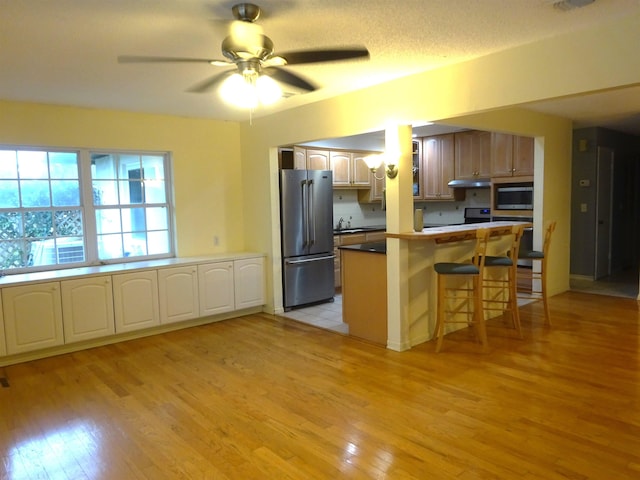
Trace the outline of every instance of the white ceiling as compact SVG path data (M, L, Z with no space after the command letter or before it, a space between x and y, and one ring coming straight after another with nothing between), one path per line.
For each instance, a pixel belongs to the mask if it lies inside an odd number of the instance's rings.
M215 91L208 94L187 93L187 89L222 70L206 64L118 64L117 55L177 56L221 59L220 45L226 33L225 22L232 19L231 7L237 1L189 0L0 0L0 99L107 108L232 120L247 120L247 113L235 111L220 102ZM284 99L275 107L253 114L261 115L303 104L405 75L472 58L639 12L640 0L598 0L584 7L566 11L553 7L553 0L255 0L264 11L258 22L274 43L276 53L294 50L362 45L370 49L371 59L285 67L321 86L317 91ZM540 104L530 107L575 119L578 126L604 125L640 134L640 89L627 90Z

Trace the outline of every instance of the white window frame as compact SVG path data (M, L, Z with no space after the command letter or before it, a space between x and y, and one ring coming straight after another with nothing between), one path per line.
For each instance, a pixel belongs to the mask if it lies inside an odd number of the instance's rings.
M77 153L78 163L78 172L80 188L80 206L69 208L82 210L83 230L82 236L84 244L85 261L81 262L47 265L20 267L5 269L3 274L13 274L43 271L59 270L89 266L126 263L175 257L175 224L173 202L173 183L172 160L171 152L163 151L108 149L48 147L25 145L14 145L0 144L0 149L5 150L55 152ZM168 249L167 253L108 259L98 259L98 238L96 220L96 209L93 200L93 188L91 172L91 158L93 154L146 156L146 155L163 157L165 202L161 205L167 209ZM23 212L39 210L21 207L6 210ZM117 205L113 205L114 209L118 209Z

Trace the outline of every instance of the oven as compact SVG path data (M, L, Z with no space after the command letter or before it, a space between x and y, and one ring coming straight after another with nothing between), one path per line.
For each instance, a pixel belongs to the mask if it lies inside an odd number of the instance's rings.
M533 250L533 228L529 227L524 229L520 244L520 249L524 251L529 251ZM504 216L500 215L498 216L493 216L491 221L501 221L524 222L529 222L533 223L533 217L517 216ZM522 267L532 267L532 260L518 259L517 264Z

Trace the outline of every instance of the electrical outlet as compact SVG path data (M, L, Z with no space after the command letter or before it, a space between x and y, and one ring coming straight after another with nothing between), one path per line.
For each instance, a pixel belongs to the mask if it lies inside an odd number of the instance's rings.
M580 206L580 212L582 213L586 213L588 211L587 204L588 203L581 203Z

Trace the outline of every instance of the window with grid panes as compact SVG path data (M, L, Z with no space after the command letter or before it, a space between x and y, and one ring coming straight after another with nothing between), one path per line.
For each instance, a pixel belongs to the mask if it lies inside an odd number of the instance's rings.
M173 256L169 198L168 157L167 153L101 152L85 150L50 150L0 147L0 268L6 273L155 258L163 258Z

